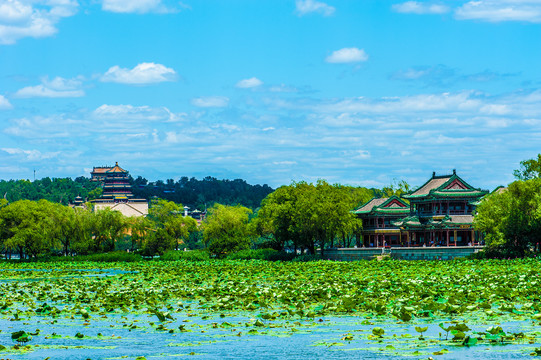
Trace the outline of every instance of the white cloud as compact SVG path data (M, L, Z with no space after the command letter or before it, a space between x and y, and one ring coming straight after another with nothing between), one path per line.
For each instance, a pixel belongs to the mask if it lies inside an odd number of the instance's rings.
M367 61L368 60L368 56L364 50L365 49L359 49L354 47L352 48L343 48L339 50L335 51L325 59L326 62L331 63L347 63Z
M13 107L9 101L4 96L0 95L0 110L12 109Z
M3 0L0 4L0 44L15 44L20 38L31 37L38 38L50 36L57 32L56 24L64 17L72 16L77 12L78 4L76 0L44 0L40 1L26 0Z
M20 98L43 97L53 98L76 97L81 97L85 95L85 92L81 89L82 85L82 78L67 79L60 77L56 77L49 81L48 77L41 78L42 84L34 86L25 87L17 91L14 96Z
M253 88L261 86L263 83L262 81L255 77L252 77L252 78L240 80L236 85L237 88Z
M208 97L203 97L195 98L191 101L194 106L201 107L225 107L227 106L229 102L229 98L228 98L224 96L212 96Z
M104 104L93 111L95 117L103 119L113 119L136 120L160 121L173 122L177 122L182 120L188 115L184 113L174 113L165 107L154 108L147 106L119 105L112 105Z
M294 87L285 85L286 84L282 84L278 85L272 86L269 88L269 91L273 92L282 93L289 93L298 92L298 89Z
M18 148L2 148L1 150L11 155L22 156L26 160L32 161L37 160L44 160L53 158L57 156L60 152L47 153L43 153L38 150L25 150Z
M176 10L167 8L160 0L103 0L102 5L102 9L106 11L114 12L119 13L137 13L141 14L150 12L163 13L173 12Z
M111 82L127 84L138 84L136 85L157 83L176 80L177 73L172 68L168 68L161 64L149 63L140 63L132 69L121 68L117 66L112 67L99 79L103 82Z
M288 166L297 165L297 162L295 161L275 161L274 160L273 165L278 165L282 166L283 165Z
M380 113L388 113L405 112L412 113L438 111L473 111L478 110L483 103L481 99L476 98L472 92L467 91L457 93L423 94L410 96L396 97L388 97L375 100L362 97L346 99L336 102L328 104L322 104L317 106L318 111L343 112Z
M449 12L449 7L439 4L433 4L423 3L416 1L408 1L403 3L393 5L392 8L395 11L401 13L428 14L441 14Z
M473 20L479 20L492 22L517 21L541 23L541 1L537 0L478 0L476 1L470 1L458 8L455 13L456 19Z
M335 8L325 3L314 0L296 0L296 13L301 16L311 13L317 13L321 14L325 16L331 16L335 12Z

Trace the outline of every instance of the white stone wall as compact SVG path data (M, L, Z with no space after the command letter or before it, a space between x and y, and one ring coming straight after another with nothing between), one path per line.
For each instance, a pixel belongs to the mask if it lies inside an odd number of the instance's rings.
M106 208L117 211L121 212L124 216L131 217L135 217L144 216L148 215L148 202L138 202L116 203L108 202L104 203L94 202L94 209L98 210Z

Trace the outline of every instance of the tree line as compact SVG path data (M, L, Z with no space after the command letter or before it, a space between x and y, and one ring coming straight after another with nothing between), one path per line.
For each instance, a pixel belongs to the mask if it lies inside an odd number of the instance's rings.
M261 202L273 189L267 185L252 185L241 179L229 180L220 180L209 176L199 180L195 178L182 177L176 182L172 179L150 182L139 175L136 179L130 177L133 195L137 198L149 200L155 198L159 198L188 206L192 209L198 209L202 211L216 203L231 205L241 204L252 209L257 208ZM102 184L82 176L74 179L68 178L52 178L47 177L33 181L25 180L0 180L0 197L12 202L19 200L31 200L35 201L43 199L65 205L73 202L77 196L82 197L86 202L100 197L102 193Z
M255 211L243 205L228 205L216 203L208 209L207 215L199 227L193 218L183 216L183 205L166 199L153 199L150 204L148 217L124 217L121 213L107 209L93 211L82 208L71 208L60 203L42 199L37 201L19 200L11 202L6 199L0 200L0 250L8 256L15 253L21 258L32 258L48 254L67 255L84 255L119 250L127 250L149 255L160 255L169 250L206 248L209 252L218 257L250 248L270 248L282 251L286 249L307 251L313 254L317 248L333 247L337 245L351 246L363 225L350 211L357 206L367 201L375 195L387 196L406 192L409 186L404 182L392 185L380 190L329 184L323 180L315 184L300 182L281 187L267 196Z
M97 182L92 181L88 178L80 176L74 179L68 178L52 178L47 177L33 181L27 180L0 180L0 197L12 202L20 200L30 200L37 201L42 199L61 204L66 205L73 202L76 197L80 196L85 199L92 200L100 197L102 193L101 184Z

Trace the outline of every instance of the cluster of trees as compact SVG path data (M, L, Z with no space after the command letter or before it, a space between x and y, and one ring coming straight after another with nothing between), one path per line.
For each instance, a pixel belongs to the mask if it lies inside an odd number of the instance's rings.
M230 205L240 204L251 209L256 209L264 198L274 190L267 185L250 185L244 180L239 179L231 180L219 180L213 177L208 176L200 180L194 178L182 177L176 182L172 179L169 179L164 182L160 180L150 184L147 179L140 176L132 180L133 192L135 197L149 199L156 197L183 204L192 208L196 208L202 211L207 207L211 206L215 203Z
M303 182L296 183L278 188L264 200L255 220L255 227L261 235L266 237L270 247L280 250L287 247L306 249L313 254L318 246L322 251L327 246L334 247L335 241L341 241L343 246L349 246L353 240L362 228L362 222L350 211L358 205L367 201L374 195L370 189L336 185L332 185L320 180L315 185Z
M77 177L74 181L70 178L52 178L47 177L39 180L32 181L26 180L0 180L0 197L4 198L10 202L14 202L20 200L31 200L35 201L43 199L53 202L60 203L66 205L74 200L78 195L89 200L95 199L100 197L102 193L101 184L92 181L88 178L84 177Z
M219 256L253 247L272 248L280 251L286 249L308 251L313 255L318 247L323 252L325 248L340 244L345 247L351 246L362 228L362 222L350 211L359 205L369 200L375 195L387 196L399 195L409 190L409 185L404 182L395 183L380 190L338 185L333 185L321 180L315 184L300 182L278 188L263 200L259 209L254 213L246 207L216 205L210 209L202 226L203 239L205 244L212 253Z
M498 189L483 199L478 207L474 222L475 227L484 233L487 246L486 252L489 256L520 257L527 255L533 251L540 251L541 235L541 153L537 159L533 159L522 161L520 170L516 170L514 174L517 179L506 188Z
M94 211L66 206L60 203L42 199L38 201L20 200L10 202L6 199L0 199L0 250L7 254L17 253L21 258L40 256L51 253L67 255L88 254L118 250L140 251L147 255L161 254L169 250L183 248L192 249L206 247L213 254L220 256L254 247L269 247L279 250L286 248L307 250L314 254L316 248L334 247L339 242L344 246L349 246L363 225L350 211L360 204L369 200L376 192L372 189L327 184L324 180L313 184L301 182L281 187L267 196L256 211L241 205L225 205L216 203L208 209L207 215L199 228L193 218L183 216L183 205L163 199L152 199L148 217L127 218L118 212L107 209ZM380 191L384 196L403 192L405 184L388 187Z
M124 217L120 212L107 209L92 211L80 208L73 208L45 200L34 201L20 200L10 203L3 198L0 202L0 249L9 256L13 253L18 254L20 258L41 256L53 253L67 255L81 254L81 255L120 250L142 251L149 254L161 254L165 251L179 248L180 244L188 243L190 234L197 232L197 221L190 217L182 217L181 206L165 200L156 200L149 212L149 216L136 218Z

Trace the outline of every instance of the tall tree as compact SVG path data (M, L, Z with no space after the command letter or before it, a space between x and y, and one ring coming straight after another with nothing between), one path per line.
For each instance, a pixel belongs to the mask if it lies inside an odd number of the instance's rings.
M370 198L374 193L370 190L338 185L331 185L320 179L315 185L304 182L293 183L279 188L265 199L257 215L256 226L260 234L272 235L277 249L281 249L288 244L293 245L295 252L299 246L313 253L318 245L323 253L326 246L333 247L336 239L342 239L343 243L349 242L352 236L361 229L362 223L350 212L356 206Z
M252 234L248 225L252 210L239 205L235 206L225 206L220 204L216 204L208 210L208 214L202 224L203 239L210 252L218 256L223 256L229 253L236 252L250 247Z
M21 259L27 255L33 257L44 254L50 250L54 246L52 234L53 230L56 225L50 216L52 204L45 200L41 200L37 202L26 200L21 200L10 204L0 210L0 235L4 248L10 251L18 252Z
M541 178L535 178L530 180L522 181L518 180L510 184L506 191L495 192L483 200L477 208L477 214L474 220L474 224L477 229L485 233L487 246L491 249L498 250L521 257L531 249L539 250L541 241Z
M95 211L91 219L91 231L94 241L92 250L96 252L105 251L105 252L114 250L116 242L125 234L128 224L124 216L120 212L112 210L110 208L106 208Z
M527 180L541 177L541 154L538 154L537 159L533 159L525 160L520 162L520 169L514 171L514 175L517 179L522 180Z

